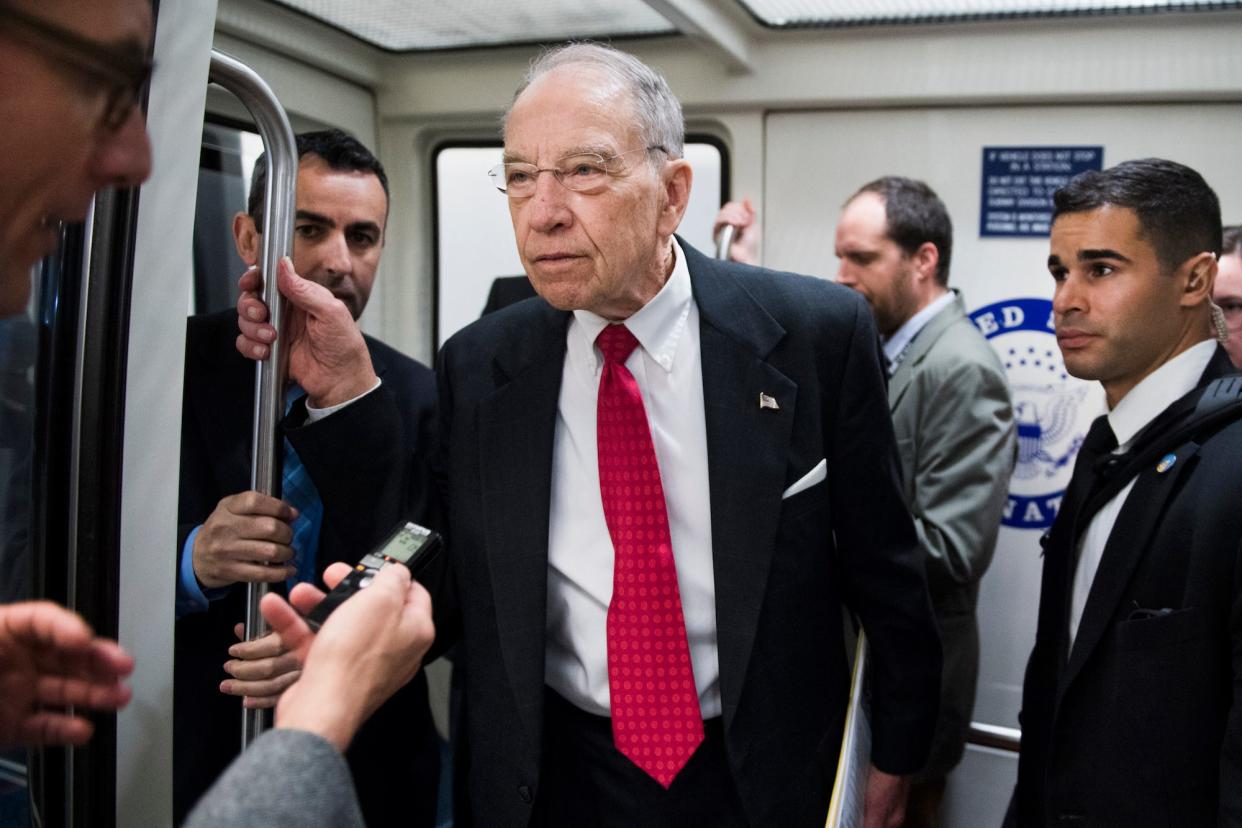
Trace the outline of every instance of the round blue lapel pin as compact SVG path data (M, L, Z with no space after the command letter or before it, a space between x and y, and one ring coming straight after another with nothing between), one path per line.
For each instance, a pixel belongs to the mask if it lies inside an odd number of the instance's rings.
M1161 459L1156 468L1156 473L1164 473L1174 466L1177 460L1176 454L1171 453L1166 455Z

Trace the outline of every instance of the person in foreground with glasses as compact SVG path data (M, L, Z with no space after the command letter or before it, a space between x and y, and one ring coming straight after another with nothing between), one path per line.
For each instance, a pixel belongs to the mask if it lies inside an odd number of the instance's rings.
M58 223L82 220L97 189L136 186L150 175L150 146L138 100L150 71L151 15L148 0L0 0L0 151L0 283L0 315L20 312L29 300L29 268L55 247ZM268 596L262 610L303 664L301 680L286 692L277 711L276 724L243 759L242 768L211 792L198 825L275 825L285 802L318 805L307 824L362 825L347 768L339 753L373 709L411 677L434 634L426 594L399 566L386 570L364 594L329 619L315 639L295 611L279 596ZM123 679L133 670L133 659L115 642L94 635L80 616L44 600L0 605L0 746L85 743L94 729L83 709L115 710L131 698ZM300 610L308 610L323 593L302 584L292 597ZM334 585L349 569L341 563L324 576ZM247 824L228 803L245 802ZM328 301L349 317L344 305L320 288ZM341 820L322 824L317 817L336 814ZM316 777L303 772L310 765L323 771ZM213 823L219 808L230 815Z
M7 315L24 309L29 293L29 267L55 247L60 222L83 220L94 193L104 186L135 186L150 173L150 148L138 99L149 75L150 7L139 0L110 0L102 2L3 0L0 4L0 58L4 72L0 82L0 114L6 126L0 134L0 158L6 169L4 193L0 202L0 232L4 289L0 313Z
M0 159L0 296L0 317L23 312L30 296L30 268L56 246L60 222L83 220L95 192L107 186L134 187L150 173L150 148L138 100L151 68L147 58L151 35L150 5L139 0L0 0ZM93 732L93 724L79 712L84 709L113 710L122 706L131 698L123 679L132 671L133 659L114 642L94 635L81 617L48 601L0 605L0 745L83 744Z
M1219 307L1224 320L1227 336L1223 344L1234 366L1242 367L1242 224L1222 228L1223 244L1213 296L1214 303Z
M680 105L661 76L628 54L597 44L568 44L535 59L504 120L504 163L491 177L507 195L519 256L538 295L481 318L445 343L438 364L442 488L448 497L448 579L434 592L438 653L459 637L464 641L467 767L459 778L476 824L491 826L823 826L841 739L848 680L841 605L858 612L873 649L872 745L864 808L868 828L897 824L909 777L926 759L936 715L941 652L914 528L902 500L874 323L864 301L853 292L821 280L712 261L675 236L692 188ZM301 384L325 405L346 404L323 419L358 436L356 474L319 473L355 536L374 538L397 513L405 481L391 454L397 413L375 393L362 340L342 314L319 318L314 286L284 267L278 286L306 319L303 337L287 344ZM259 297L248 291L239 299L243 353L262 355L274 335ZM312 433L294 428L288 436L311 468L317 458Z

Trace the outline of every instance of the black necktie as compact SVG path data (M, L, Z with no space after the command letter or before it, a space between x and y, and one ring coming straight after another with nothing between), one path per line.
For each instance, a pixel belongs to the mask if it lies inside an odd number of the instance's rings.
M1059 665L1063 668L1068 657L1068 625L1070 594L1078 558L1078 540L1081 529L1091 512L1090 507L1098 508L1099 500L1091 497L1098 489L1106 473L1101 471L1109 464L1109 456L1118 443L1106 416L1100 416L1092 424L1078 452L1073 473L1051 532L1046 538L1045 553L1052 575L1045 574L1045 586L1057 584L1041 598L1040 627L1050 624L1049 630L1059 630L1055 639Z
M1090 515L1082 511L1103 479L1109 455L1117 448L1118 442L1106 415L1101 415L1091 425L1078 452L1072 477L1063 500L1062 506L1056 521L1067 542L1071 544L1070 551L1072 558L1076 560L1076 541L1082 524Z

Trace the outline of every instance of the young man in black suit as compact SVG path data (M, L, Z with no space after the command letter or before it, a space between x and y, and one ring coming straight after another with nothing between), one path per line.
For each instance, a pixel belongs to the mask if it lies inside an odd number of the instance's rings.
M871 314L856 293L824 281L712 261L674 237L692 186L680 106L661 77L629 55L589 43L553 49L537 59L505 119L505 159L492 178L507 193L520 257L539 296L486 316L447 342L439 360L441 446L449 513L449 587L434 592L439 649L460 635L465 650L468 763L460 777L476 824L490 826L822 826L840 746L848 682L841 604L856 610L871 641L874 685L866 825L890 825L900 818L909 777L926 759L936 714L941 656L916 536L899 492L896 454ZM356 502L359 533L387 522L398 477L385 450L392 437L361 423L392 420L391 403L375 396L362 345L323 319L314 329L343 334L298 379L325 404L353 402L324 420L358 435L368 475L384 485L336 491ZM303 458L330 483L351 471L320 455L309 428L288 433ZM244 293L240 303L245 353L263 357L270 327L250 321L262 303ZM311 311L316 288L285 268L279 285L295 306Z
M331 497L311 470L309 482L296 471L297 457L286 445L284 501L249 491L253 364L236 353L236 315L234 310L189 319L183 413L175 718L175 803L178 822L239 750L240 697L247 706L271 707L299 674L297 662L273 634L253 642L238 642L247 582L317 582L325 566L335 560L355 561L368 549L368 539L351 534L338 516L343 504ZM387 180L382 166L364 145L338 129L297 135L299 158L293 260L300 273L328 290L353 322L364 312L379 264L388 212ZM349 756L367 825L428 826L434 824L439 749L429 712L425 678L421 674L359 732ZM433 372L377 340L363 338L381 385L376 391L399 411L398 428L387 450L407 474L418 475L431 442L435 396ZM248 212L236 216L233 229L241 258L254 265L261 249L262 198L267 168L261 159L252 182ZM408 487L393 517L429 523L425 485ZM345 455L355 450L351 438L332 438L328 450ZM301 389L291 388L286 398L291 408L303 409ZM409 781L402 788L390 785L394 773Z
M1061 511L1045 542L1039 621L1024 688L1019 778L1009 818L1018 825L1242 825L1242 507L1242 437L1233 367L1214 337L1211 297L1222 242L1218 198L1197 172L1167 160L1145 159L1078 176L1056 194L1048 267L1056 283L1053 304L1057 338L1069 373L1102 384L1110 411L1094 423L1080 451Z

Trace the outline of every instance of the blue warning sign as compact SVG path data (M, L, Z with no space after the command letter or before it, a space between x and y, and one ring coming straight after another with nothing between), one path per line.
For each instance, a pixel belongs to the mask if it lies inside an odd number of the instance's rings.
M1048 237L1050 230L1053 193L1081 171L1102 169L1103 146L1068 146L1012 147L984 146L982 156L980 237Z

